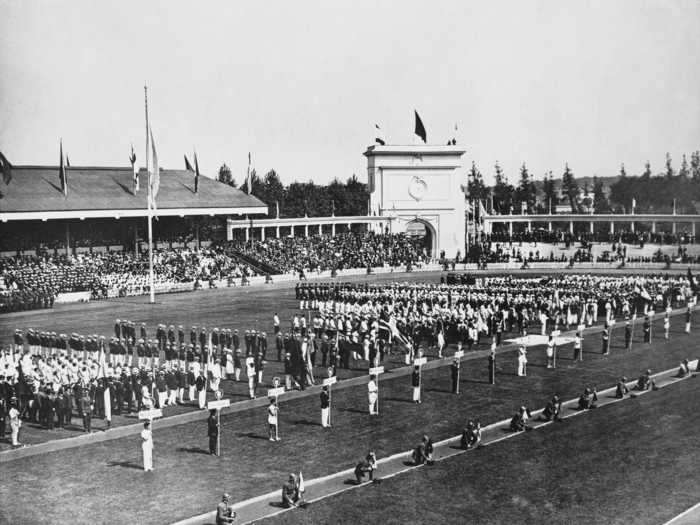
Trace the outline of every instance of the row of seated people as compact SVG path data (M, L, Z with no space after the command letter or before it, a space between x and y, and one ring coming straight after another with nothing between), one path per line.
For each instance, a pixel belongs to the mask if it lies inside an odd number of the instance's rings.
M533 231L515 232L511 235L507 232L495 232L482 236L482 239L489 242L526 243L542 242L556 244L560 243L571 244L581 242L621 242L640 245L647 244L692 244L697 241L696 236L690 232L683 230L676 233L666 232L643 232L621 231L611 233L607 232L584 232L572 234L568 230L554 229L550 231L542 229L531 229Z
M292 237L267 239L263 241L251 240L234 246L247 256L275 268L281 273L291 273L303 270L315 272L336 269L378 267L387 265L398 266L414 263L425 262L427 258L420 243L405 234L382 234L368 232L364 233L349 233L334 235L317 235L309 237Z
M150 291L148 253L106 252L78 254L74 256L21 256L0 258L0 312L52 307L57 293L88 291L94 299L116 295L133 295ZM229 253L225 245L196 249L159 250L154 253L153 269L155 286L174 285L181 283L237 279L255 275L251 268Z

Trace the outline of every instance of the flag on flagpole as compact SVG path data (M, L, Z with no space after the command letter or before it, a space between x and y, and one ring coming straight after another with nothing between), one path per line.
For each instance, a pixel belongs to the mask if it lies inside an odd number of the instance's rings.
M63 191L64 196L67 196L67 176L64 164L64 159L62 145L62 138L60 141L60 160L59 175L61 187L62 193Z
M276 218L279 218L279 202L277 199L276 204Z
M415 126L414 133L424 142L422 143L427 143L427 138L426 131L421 119L416 110L414 110L415 116Z
M687 271L687 275L691 289L695 294L698 290L698 285L691 271L690 267L688 267Z
M0 151L0 160L1 168L3 176L3 182L7 185L11 182L12 176L11 170L12 166L5 156Z
M246 179L247 193L250 194L252 190L251 185L251 154L249 151L248 156L248 163L247 174Z
M305 486L302 472L300 470L298 478L298 492L300 493L304 493L305 491Z
M195 150L194 155L195 168L194 189L195 193L198 193L199 180L200 176L197 155Z
M71 166L70 163L69 157L66 154L66 167L69 168Z
M129 158L132 168L133 175L132 182L134 193L139 190L139 183L138 170L136 166L136 156L134 151L133 144L131 146L131 154Z
M185 156L187 155L182 155L184 156L185 168L188 172L189 171L193 172L194 170L187 157Z
M160 181L159 165L156 148L152 131L152 128L149 127L150 140L152 153L152 161L151 170L149 170L149 177L150 199L153 210L157 213L156 198L158 193Z
M103 345L100 345L100 350L98 360L98 368L97 379L101 378L106 377L106 367L104 347Z
M486 214L487 216L487 211L482 201L480 199L479 202L479 214L480 218L483 218Z
M375 123L375 143L382 145L382 146L386 144L383 133L379 125Z
M398 329L395 318L393 316L387 321L380 319L378 325L378 332L386 339L390 342L394 340L401 344L405 346L409 346L409 341Z
M454 132L451 140L448 140L447 145L457 145L456 136L458 130L458 126L457 123L455 123L454 128Z

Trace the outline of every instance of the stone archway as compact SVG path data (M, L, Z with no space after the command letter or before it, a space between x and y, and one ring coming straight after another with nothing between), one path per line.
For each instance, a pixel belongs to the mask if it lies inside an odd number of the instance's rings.
M436 252L437 248L437 237L436 232L432 224L424 220L416 218L406 224L406 232L407 236L420 241L428 256L433 257L437 256Z

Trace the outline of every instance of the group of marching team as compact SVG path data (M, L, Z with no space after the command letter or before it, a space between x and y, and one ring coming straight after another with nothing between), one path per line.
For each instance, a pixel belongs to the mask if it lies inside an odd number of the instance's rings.
M386 341L395 337L402 341L410 341L412 349L421 345L436 349L440 357L445 344L461 342L469 351L483 337L495 337L499 346L504 332L522 332L537 322L542 335L561 328L584 325L591 326L603 314L608 322L612 318L629 318L642 312L646 307L664 308L669 305L683 304L693 293L689 279L681 276L614 277L567 275L558 277L517 279L510 277L484 278L475 285L392 284L378 285L343 283L300 284L296 291L301 308L319 311L313 318L313 329L331 330L348 330L348 319L358 319L361 326L359 343L373 331L384 333Z

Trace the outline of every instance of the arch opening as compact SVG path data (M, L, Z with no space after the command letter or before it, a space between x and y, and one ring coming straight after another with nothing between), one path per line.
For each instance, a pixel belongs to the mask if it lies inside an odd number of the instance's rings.
M436 237L434 229L429 223L419 219L415 219L407 224L406 229L406 233L412 240L417 241L422 248L425 254L430 257L434 256Z

